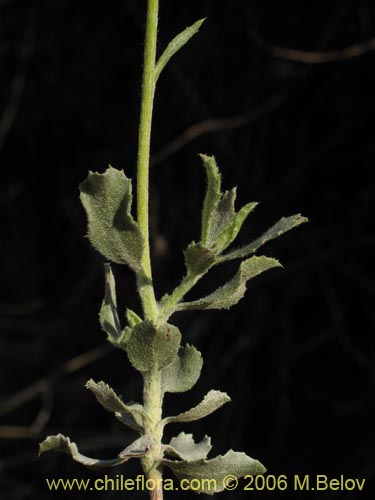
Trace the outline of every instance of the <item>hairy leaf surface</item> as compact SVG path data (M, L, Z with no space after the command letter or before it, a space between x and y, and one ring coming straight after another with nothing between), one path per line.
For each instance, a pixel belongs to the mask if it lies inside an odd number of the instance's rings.
M240 478L249 475L255 475L264 474L266 471L265 467L257 460L251 458L244 453L231 450L222 456L220 455L210 460L203 459L194 461L173 461L164 459L163 464L169 467L180 481L184 479L190 481L194 480L194 491L197 493L205 493L211 495L224 490L226 486L225 479L228 476L234 476ZM200 489L195 489L195 485L201 485ZM212 480L209 482L202 480Z
M274 225L270 228L260 237L255 240L251 243L241 248L232 251L227 254L225 254L218 259L220 262L224 262L239 258L244 258L254 253L263 245L269 241L282 235L286 232L300 225L300 224L308 222L308 219L299 214L288 217L283 217Z
M201 275L205 273L215 264L216 260L216 254L211 250L199 244L192 242L187 248L184 253L187 270L190 276L197 276Z
M102 328L107 334L108 340L113 344L117 345L117 341L121 336L121 327L117 310L117 304L115 282L110 264L105 264L105 294L99 314L99 320Z
M221 198L214 209L212 213L211 219L210 234L210 238L209 245L213 244L216 240L221 231L227 227L227 226L232 220L235 215L235 203L237 191L236 187L228 191L225 191Z
M143 406L141 404L132 402L125 404L122 400L109 385L101 381L97 383L91 379L86 384L86 388L92 391L98 401L107 411L114 412L119 419L135 430L143 429L143 420L145 413Z
M164 418L163 421L165 424L177 422L190 422L198 420L205 417L209 415L231 400L229 396L225 393L220 391L214 390L210 390L201 402L196 406L187 411L180 414L176 416L172 416Z
M205 19L201 19L192 25L188 27L183 31L176 36L168 45L160 57L156 65L155 70L155 81L157 81L162 71L172 57L194 36L199 30Z
M112 467L123 463L132 458L138 458L144 455L153 443L153 439L149 436L145 435L135 441L121 452L120 452L116 458L108 460L101 460L88 457L80 453L76 444L70 441L70 438L60 434L53 436L48 436L39 446L39 455L47 451L55 451L64 453L69 455L77 462L89 468L96 469L100 469L104 467Z
M131 214L132 194L131 180L126 177L123 171L109 167L104 174L90 172L87 178L80 186L80 197L88 218L88 236L93 246L104 256L111 261L120 264L127 264L135 271L139 271L143 250L143 239L137 223L134 220Z
M247 204L241 208L239 212L235 214L227 224L223 225L220 232L215 240L215 249L220 253L228 247L236 238L244 222L248 216L254 209L258 204L257 202L253 202Z
M262 256L263 257L254 257L242 262L237 273L231 280L211 294L204 298L190 302L182 302L176 306L176 310L207 309L227 309L236 304L243 297L246 290L246 284L248 280L274 267L282 267L280 263L275 259Z
M132 328L137 324L141 322L142 322L142 318L140 318L138 314L137 314L133 311L131 309L127 308L126 311L126 318L130 328Z
M207 178L207 187L202 214L202 227L201 238L202 246L206 247L218 254L225 250L235 239L248 215L252 212L257 205L256 202L246 204L236 213L235 209L236 187L229 191L221 192L221 175L214 157L210 157L205 155L201 155L206 172Z
M161 376L161 384L163 392L178 393L190 390L195 384L199 378L203 363L202 354L193 346L188 344L180 348L177 358L170 364L162 369Z
M164 446L164 449L167 454L174 456L186 461L192 461L196 460L205 459L210 451L212 447L211 442L211 437L205 436L200 442L196 443L195 442L192 434L186 434L182 431L178 436L171 439L170 443Z
M207 179L207 188L204 201L202 215L202 225L201 240L204 247L209 247L212 240L212 236L214 231L214 221L216 209L222 196L221 189L221 175L216 162L215 158L205 155L200 155L206 171Z
M126 344L126 349L130 361L135 368L141 372L147 372L155 369L158 370L168 365L174 361L177 355L180 346L181 338L181 334L178 328L167 323L158 327L149 321L145 321L136 325L131 331Z

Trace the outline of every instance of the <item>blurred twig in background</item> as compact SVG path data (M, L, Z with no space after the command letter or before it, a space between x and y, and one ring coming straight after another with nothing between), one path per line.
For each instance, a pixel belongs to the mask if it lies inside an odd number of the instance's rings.
M296 62L311 64L317 64L348 60L366 54L375 50L375 39L373 38L367 41L349 46L341 49L322 51L308 51L274 45L268 41L258 33L254 31L252 33L252 38L258 47L274 57L285 59Z
M207 133L239 128L253 123L271 112L284 102L286 95L280 94L271 98L267 101L254 109L242 114L228 118L219 118L206 120L196 123L189 127L181 134L171 141L152 156L151 162L151 166L155 166L161 163L184 147L189 143L201 135Z
M53 385L63 377L76 371L88 365L110 353L114 350L110 345L104 344L69 360L56 369L34 382L5 401L0 406L0 416L4 416L40 394L42 395L42 406L37 416L32 424L28 426L0 426L0 438L18 438L33 437L41 432L49 420L53 392L52 391Z

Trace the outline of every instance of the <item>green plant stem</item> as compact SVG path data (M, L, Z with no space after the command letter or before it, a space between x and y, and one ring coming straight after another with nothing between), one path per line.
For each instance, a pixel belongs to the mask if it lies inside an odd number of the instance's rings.
M141 262L142 275L138 277L138 287L142 302L145 319L157 322L158 310L152 280L152 272L150 255L149 232L149 170L150 150L153 104L156 83L155 74L157 35L159 0L148 0L145 43L142 96L139 132L137 175L137 219L144 241L144 250ZM162 500L163 494L161 469L158 465L162 455L161 443L162 435L160 424L162 412L161 371L151 371L144 374L144 384L143 401L146 414L145 423L145 433L151 436L154 440L154 444L147 452L142 459L142 467L147 478L154 480L155 486L150 493L151 500Z
M155 91L155 72L158 17L159 0L148 0L145 43L142 94L139 133L137 170L137 216L138 222L144 241L144 250L141 262L142 270L143 275L139 277L138 282L144 313L146 319L155 320L157 316L157 307L152 280L149 237L149 171L150 149L153 103Z
M202 274L191 276L189 274L184 277L179 285L175 289L172 294L167 297L167 299L162 302L162 306L161 310L160 315L163 321L167 321L169 318L175 311L176 306L181 300L195 285L201 278L204 275Z
M161 308L159 313L161 321L168 321L171 315L176 311L176 307L178 304L184 297L198 282L209 270L220 262L218 261L212 264L205 272L198 274L188 274L183 278L178 286L174 290L171 294L161 301Z

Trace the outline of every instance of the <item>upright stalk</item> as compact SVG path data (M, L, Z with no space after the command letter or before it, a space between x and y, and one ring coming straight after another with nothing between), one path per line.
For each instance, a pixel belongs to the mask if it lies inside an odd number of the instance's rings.
M137 174L137 219L144 241L144 251L141 262L142 275L138 277L138 282L145 319L156 321L157 317L157 307L152 280L149 237L149 167L151 134L153 107L156 81L155 74L158 16L159 0L148 0L145 43L142 94L139 134ZM142 464L146 477L154 481L154 486L150 492L151 500L163 500L163 491L161 482L162 474L157 462L162 458L161 447L161 435L160 426L162 401L160 371L153 371L144 373L144 406L147 416L145 423L145 431L154 438L154 444L148 451L142 459Z
M102 174L91 172L80 186L80 194L88 219L88 236L93 246L109 261L128 265L137 274L137 288L142 301L143 319L127 309L128 326L122 331L117 310L115 280L108 264L106 268L106 290L99 316L100 324L112 344L126 351L130 362L143 376L143 405L124 403L111 387L102 381L89 380L86 385L105 409L124 416L123 423L140 432L141 436L111 460L98 460L80 454L75 443L62 434L48 436L40 445L40 453L53 450L71 455L74 460L90 468L117 466L136 456L140 458L151 500L163 500L163 465L172 470L180 480L199 479L191 488L194 492L211 494L227 489L229 480L263 474L266 470L262 464L243 453L231 450L224 455L205 460L211 448L209 437L196 444L191 434L180 433L169 445L162 445L163 426L172 422L192 422L210 414L230 400L228 394L215 390L210 391L198 405L173 417L162 419L162 403L165 392L175 393L184 392L192 388L200 377L203 360L201 354L193 345L181 345L181 333L178 328L168 322L170 316L179 311L193 309L227 309L237 303L244 294L248 280L269 269L281 266L277 260L252 254L262 245L307 220L299 214L281 219L259 238L248 245L225 254L221 253L234 241L245 219L256 204L250 202L238 211L234 210L235 190L221 192L221 175L214 158L201 155L207 174L207 187L202 216L202 241L188 245L185 255L186 276L175 290L157 303L153 286L149 239L149 167L153 104L157 78L170 59L198 31L204 20L200 20L174 37L156 62L157 33L159 0L147 0L147 13L137 167L137 225L131 215L131 183L124 172L110 167ZM208 296L189 302L181 300L209 269L218 264L235 259L244 259L233 278ZM163 460L163 454L175 456L180 460Z
M157 36L158 18L159 0L148 0L146 28L144 58L143 79L139 134L138 152L137 173L137 216L138 222L144 241L144 251L141 263L143 275L138 278L140 291L145 318L152 320L156 319L157 313L157 308L152 280L152 275L150 255L149 234L149 166L151 133L154 93L155 95L155 71Z

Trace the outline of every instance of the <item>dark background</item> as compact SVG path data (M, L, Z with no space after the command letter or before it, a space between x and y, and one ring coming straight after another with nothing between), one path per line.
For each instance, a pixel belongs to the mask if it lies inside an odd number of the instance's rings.
M203 352L205 362L202 377L191 392L166 398L165 414L190 408L212 387L229 392L233 401L211 416L195 424L169 426L169 437L183 429L200 439L207 433L213 437L212 457L231 448L261 459L271 475L287 474L290 486L286 492L225 492L221 498L369 498L374 469L373 381L374 377L374 275L372 261L375 239L370 223L373 212L374 186L370 179L374 169L375 56L367 44L374 34L375 10L371 0L316 2L252 0L161 0L159 49L181 30L201 17L209 17L199 34L176 56L160 78L155 105L151 207L154 276L158 297L177 284L184 270L182 251L192 239L199 238L200 209L206 180L197 153L215 154L223 173L225 189L238 184L238 206L253 199L262 203L246 223L237 244L247 243L284 215L301 212L311 221L263 248L266 255L278 257L285 266L249 283L247 296L231 311L184 313L174 319L188 340ZM138 498L137 493L49 493L44 477L102 477L102 473L89 472L63 455L49 454L37 460L37 443L47 435L61 432L71 437L88 456L111 457L133 440L130 432L99 406L83 385L90 378L107 381L127 399L140 400L141 381L122 353L107 345L96 318L103 293L103 260L85 240L86 220L78 199L78 186L89 170L104 171L108 163L135 175L145 1L1 0L0 25L1 300L0 305L1 424L0 497L9 500L83 497L92 498ZM291 484L294 473L367 478L365 492L293 492ZM140 311L132 272L119 266L115 268L120 304ZM195 298L225 281L236 269L230 266L218 269L196 289ZM139 474L137 461L108 474ZM298 49L303 52L280 51L279 47Z

